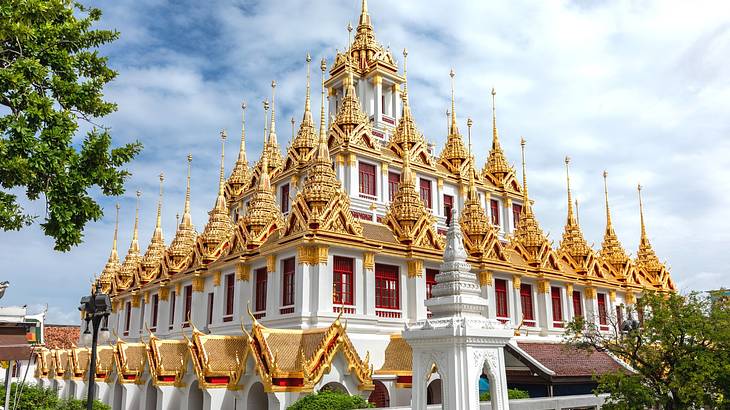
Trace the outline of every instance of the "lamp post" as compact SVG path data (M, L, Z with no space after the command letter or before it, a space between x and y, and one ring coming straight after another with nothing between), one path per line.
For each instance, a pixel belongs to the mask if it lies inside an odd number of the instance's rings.
M87 410L92 410L95 390L97 346L100 330L103 341L108 339L109 332L108 327L108 318L111 312L111 302L109 296L101 291L101 285L97 282L90 296L82 297L79 309L84 314L85 328L82 338L87 346L91 336L91 359L89 367L89 371L87 395ZM91 322L91 331L88 327Z

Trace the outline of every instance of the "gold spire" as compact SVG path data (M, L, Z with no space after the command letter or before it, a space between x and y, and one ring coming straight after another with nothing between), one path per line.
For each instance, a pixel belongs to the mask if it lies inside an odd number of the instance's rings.
M137 189L136 196L135 221L132 240L128 251L119 273L118 288L125 289L131 285L134 276L137 271L141 258L138 241L139 201L142 192Z
M129 252L134 252L139 253L138 231L139 215L139 202L141 194L141 190L136 190L136 198L135 219L132 242L131 241Z
M446 145L441 153L439 162L451 172L460 176L464 170L462 168L469 159L456 123L454 88L454 81L455 73L452 68L449 74L451 78L451 122L447 139Z
M249 248L255 247L263 243L266 239L272 233L272 229L268 228L274 222L277 229L283 225L283 217L280 209L277 205L273 190L272 189L268 172L268 164L267 157L263 155L262 160L261 174L257 184L251 196L250 203L246 213L242 219L242 225L245 232L245 245Z
M283 159L279 148L276 131L275 99L275 95L276 81L272 80L271 85L272 90L271 111L270 126L269 130L266 154L269 156L268 161L270 175L275 170L280 168L283 164ZM268 104L269 103L265 103L265 109Z
M641 236L637 256L638 265L644 268L650 273L655 275L664 268L664 265L660 262L653 249L646 233L646 229L644 219L642 196L641 194L642 186L638 184L637 188L639 200L640 211ZM658 278L652 278L656 280Z
M464 208L461 214L459 222L466 236L466 244L467 249L472 256L479 257L485 253L485 239L493 228L482 205L475 186L473 162L470 162L468 170L469 176L467 199L464 204ZM471 118L467 119L468 135L469 158L472 158L471 147L471 129L473 122Z
M118 263L119 261L117 246L118 241L118 237L119 215L120 206L118 203L114 205L116 210L115 223L115 227L113 239L113 243L112 250L110 254L109 261Z
M178 224L175 236L170 246L165 254L165 263L168 274L174 274L184 269L187 260L191 257L197 234L192 224L190 209L190 190L192 154L187 154L187 182L184 208L182 218Z
M504 152L501 147L499 140L496 117L496 91L493 87L491 91L492 99L493 127L492 144L486 166L485 165L484 172L486 174L491 174L495 176L501 182L507 174L513 170L508 164Z
M337 114L335 120L335 126L340 128L344 137L343 145L348 145L355 132L359 131L361 127L366 127L370 124L367 116L362 110L360 102L357 96L354 84L353 71L351 65L347 62L345 69L347 74L346 85L346 90Z
M220 246L229 236L232 225L229 214L227 205L224 197L223 184L225 149L225 142L227 138L225 130L222 130L220 134L222 144L219 180L219 193L214 207L209 213L209 219L202 233L198 238L201 249L201 255L204 262L210 262L220 256Z
M326 96L325 95L325 88L324 84L325 80L325 72L327 67L325 58L322 58L320 65L321 73L321 104L320 123L320 127L319 132L320 136L326 134L325 103Z
M304 112L301 124L290 148L295 151L294 155L296 162L305 163L309 160L309 154L315 147L317 142L317 138L311 110L310 93L310 64L312 60L308 52L306 58L306 94Z
M570 159L567 155L565 158L567 193L568 210L566 223L559 249L569 254L579 263L584 263L586 257L592 252L586 241L575 217L573 213L573 205L570 184L569 167Z
M332 163L327 142L327 134L321 131L320 132L318 144L311 167L310 166L308 176L304 184L302 192L308 204L315 210L320 210L339 190L341 186L340 182L337 178ZM326 66L323 59L321 67L323 68L323 77ZM322 107L322 114L324 112Z
M111 289L112 280L116 277L121 267L119 260L117 248L119 213L120 206L116 203L115 207L116 209L115 226L112 249L108 260L99 278L99 282L101 285L103 293L109 293Z
M603 174L604 182L604 187L606 214L606 226L600 252L600 256L619 270L622 271L624 266L628 261L629 259L624 249L619 241L612 225L609 203L607 185L607 177L608 173L604 170Z
M161 262L164 255L165 249L161 223L161 211L163 195L163 188L164 174L160 173L159 177L160 183L159 196L157 210L157 219L156 224L150 244L149 244L140 264L140 279L145 282L153 279Z
M405 48L403 51L404 61L404 86L401 98L403 102L402 109L402 114L394 132L389 141L389 147L405 161L405 157L409 155L414 151L414 146L421 146L421 151L427 150L427 146L424 137L417 128L411 112L407 87L407 60L408 52Z
M251 171L247 160L245 140L245 113L247 106L246 102L244 100L241 104L242 114L242 119L241 140L238 158L231 173L226 184L226 194L229 199L233 199L241 196L243 192L247 189L250 182L251 175Z
M547 239L541 229L533 212L529 198L526 174L525 147L526 143L525 139L521 137L522 174L523 172L523 204L519 222L514 232L514 236L513 240L519 243L529 252L533 258L538 256L540 250L548 244Z

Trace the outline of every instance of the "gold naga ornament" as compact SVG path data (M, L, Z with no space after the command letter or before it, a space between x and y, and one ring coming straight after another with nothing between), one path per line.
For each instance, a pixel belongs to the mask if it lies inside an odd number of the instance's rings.
M116 212L114 236L112 249L108 260L98 279L99 283L101 286L102 293L110 293L113 289L114 282L121 268L117 248L119 213L120 205L115 204Z
M138 190L136 192L136 198L135 220L132 240L126 256L117 277L116 289L121 290L127 290L133 283L139 267L142 257L140 254L140 249L138 240L139 204L139 200L142 192Z
M197 234L192 223L190 208L190 189L191 169L192 155L188 153L187 160L187 181L186 192L183 215L181 220L177 227L175 236L169 248L165 251L163 262L165 276L171 276L184 270L191 264L194 254Z
M407 142L404 151L402 175L398 188L383 219L383 223L391 229L399 242L410 247L414 246L423 248L440 250L444 248L444 240L437 232L435 228L435 218L432 212L426 208L415 188L415 177L410 164L410 148ZM402 97L403 101L403 111L394 139L399 130L408 129L415 130L416 126L411 114L406 86L403 91Z
M310 159L317 145L317 136L311 110L310 85L310 70L311 56L307 52L306 61L306 94L304 112L299 129L288 150L285 168L288 169L295 167L300 168L304 168Z
M352 215L350 208L350 196L342 190L341 183L337 178L333 166L327 142L324 102L324 74L326 70L326 63L324 58L321 62L322 78L322 97L320 123L319 140L317 148L313 155L306 179L301 190L297 194L292 205L289 219L284 234L286 236L307 231L326 231L334 233L353 235L358 237L362 237L362 228L360 224Z
M156 223L150 243L147 248L145 253L141 260L138 273L140 283L145 283L155 279L159 276L166 248L163 236L161 220L161 213L163 194L163 187L164 175L162 172L159 176L160 184L157 211Z
M554 250L552 250L550 243L540 227L532 208L531 202L529 198L526 174L525 155L525 148L526 142L524 138L521 138L522 169L523 175L523 204L518 224L512 236L510 245L531 265L537 267L546 267L559 270L558 262Z
M467 165L469 174L467 197L463 209L461 213L459 222L464 233L464 243L467 250L471 256L483 259L495 259L504 261L508 260L503 247L498 237L498 228L491 223L481 203L479 195L476 189L474 178L475 172L473 165L473 157L471 151L471 128L473 123L471 117L467 121L468 133L469 161Z
M439 163L450 171L452 174L461 176L469 171L471 159L467 154L463 141L456 122L454 88L454 81L455 73L452 68L449 74L451 79L451 118L449 130L446 143L439 159Z
M230 175L226 183L225 189L226 197L230 201L232 201L243 196L243 194L250 186L252 172L249 166L246 153L245 122L245 113L247 106L245 101L241 103L242 115L242 122L241 139L238 158Z
M229 247L233 224L230 218L227 205L224 194L224 155L226 135L225 131L221 131L220 135L222 143L221 160L219 179L219 190L215 205L209 213L209 219L202 233L197 237L196 248L196 253L197 261L202 264L206 264L217 260Z

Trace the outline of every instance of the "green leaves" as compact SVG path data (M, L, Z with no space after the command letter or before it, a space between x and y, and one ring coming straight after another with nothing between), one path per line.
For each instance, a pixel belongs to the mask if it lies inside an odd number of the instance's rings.
M647 293L638 300L633 313L643 312L643 326L625 333L600 333L594 323L577 320L567 326L566 338L575 346L606 351L623 360L634 369L636 373L620 372L600 376L597 392L610 394L605 409L636 409L656 406L669 409L729 406L730 354L728 350L730 343L730 309L726 303L713 302L710 298L695 293L685 296L674 294Z
M55 250L65 251L82 242L85 224L102 216L101 206L87 193L93 187L98 187L107 197L124 193L123 183L130 173L121 168L138 154L143 146L137 142L113 148L108 130L95 128L87 134L80 147L74 146L73 140L80 121L94 122L117 109L115 104L104 100L102 88L118 74L107 66L107 58L100 55L96 48L116 40L120 34L116 31L91 29L92 25L101 18L101 10L88 8L68 0L8 0L0 4L0 113L5 114L0 119L0 227L4 230L17 230L33 222L37 217L25 213L10 189L23 187L28 200L46 199L46 214L41 225L46 235L55 238Z

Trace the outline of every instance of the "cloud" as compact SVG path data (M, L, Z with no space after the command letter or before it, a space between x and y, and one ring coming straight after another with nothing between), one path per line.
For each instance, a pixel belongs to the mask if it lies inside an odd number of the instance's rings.
M399 60L401 48L409 48L409 91L413 112L420 129L441 148L447 134L444 113L449 106L449 68L456 70L456 111L462 130L468 116L474 119L475 154L484 162L491 133L491 87L496 87L498 127L510 163L519 162L519 136L526 137L529 187L541 225L556 242L562 232L566 209L563 157L570 154L573 190L580 203L580 220L588 240L600 245L605 218L601 171L608 169L611 209L616 230L628 251L635 253L639 237L636 184L642 182L649 234L658 255L672 266L672 276L683 290L729 287L730 246L730 142L728 126L730 90L730 28L727 4L670 1L476 2L390 2L370 0L369 8L379 41L390 46ZM201 230L215 198L220 151L219 130L227 128L226 166L229 171L235 159L240 129L240 102L247 99L247 138L249 159L257 158L262 145L263 113L260 102L271 97L270 81L275 79L279 143L284 147L291 134L288 118L300 119L304 101L305 55L309 50L315 62L345 48L347 21L357 22L360 2L301 1L177 2L140 0L105 4L103 26L118 28L121 40L103 49L120 75L107 89L107 97L119 104L119 111L104 119L119 144L139 139L147 148L129 168L133 172L124 198L100 198L106 210L121 202L120 252L123 256L129 243L134 215L134 191L141 188L140 239L144 248L153 230L159 171L166 173L163 219L167 242L174 235L174 216L183 206L187 152L194 154L192 185L193 221ZM59 320L75 321L78 298L88 290L88 279L103 268L111 244L113 213L108 211L103 220L87 226L85 243L67 254L56 254L37 226L0 236L0 244L8 257L5 276L13 283L2 302L21 304L48 304ZM313 104L319 105L317 80L313 85ZM27 204L40 212L43 206Z

